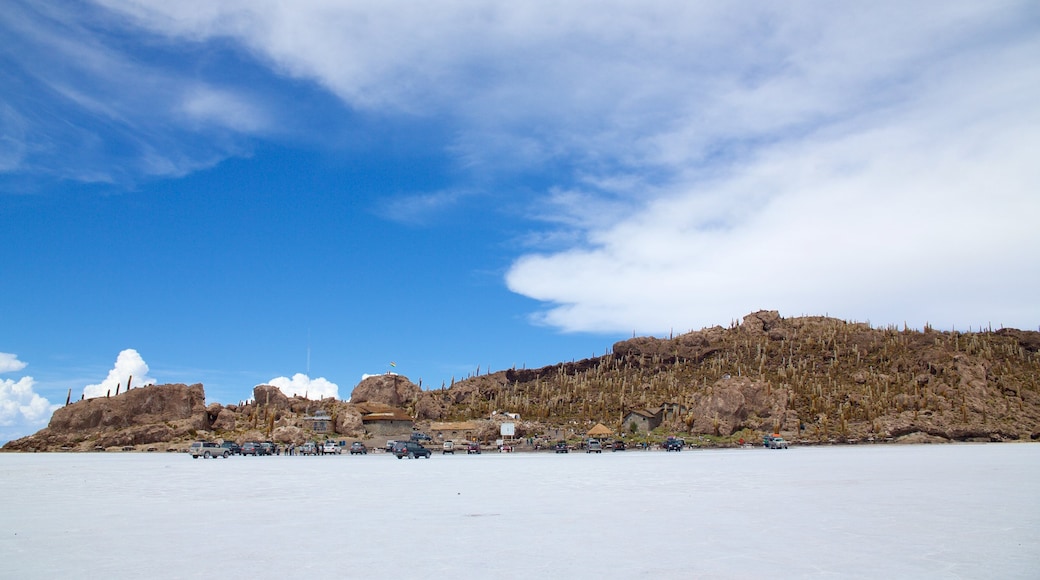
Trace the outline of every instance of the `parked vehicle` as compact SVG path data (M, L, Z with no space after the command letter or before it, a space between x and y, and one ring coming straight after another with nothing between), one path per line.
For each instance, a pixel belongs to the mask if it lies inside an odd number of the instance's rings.
M783 437L773 436L769 444L769 449L788 449L788 443Z
M612 451L616 452L617 451L626 451L626 445L624 441L618 440L614 440L612 447Z
M394 447L397 442L396 440L388 440L386 443L385 450L389 452L392 452Z
M350 451L350 455L359 454L367 454L367 448L364 443L359 441L356 441L351 444Z
M602 446L599 440L595 439L588 439L586 446L586 453L602 453Z
M424 433L420 432L412 432L410 435L410 440L414 442L432 441L430 436Z
M554 453L569 453L569 447L565 441L558 441L554 447Z
M470 442L467 446L467 454L481 454L481 449L479 443L475 442Z
M214 442L202 441L191 443L189 451L193 458L197 458L202 457L206 459L220 457L226 458L230 456L231 452Z
M298 455L316 455L318 452L317 447L315 443L311 441L305 443L298 448Z
M260 444L256 442L245 442L241 447L241 455L251 455L255 456L262 455Z
M674 437L668 437L661 446L668 452L674 451L681 452L684 445L684 441L678 438Z
M221 447L229 450L232 455L241 455L241 446L233 441L226 441L221 444Z
M395 444L393 451L394 455L399 459L406 457L413 458L424 457L429 459L432 454L430 450L418 443L413 441L406 442L399 442Z
M454 443L452 440L448 440L443 443L442 448L442 454L454 454Z
M335 441L327 441L323 444L322 451L323 454L341 454L341 448L337 445Z
M276 445L272 442L261 442L260 445L261 454L270 456L278 454L278 449Z

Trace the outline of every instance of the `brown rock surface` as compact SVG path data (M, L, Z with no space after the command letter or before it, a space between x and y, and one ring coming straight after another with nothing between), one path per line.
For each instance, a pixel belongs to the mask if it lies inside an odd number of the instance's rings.
M350 400L352 403L377 402L399 407L414 403L422 391L419 386L411 382L406 376L393 374L386 374L366 377L353 389Z

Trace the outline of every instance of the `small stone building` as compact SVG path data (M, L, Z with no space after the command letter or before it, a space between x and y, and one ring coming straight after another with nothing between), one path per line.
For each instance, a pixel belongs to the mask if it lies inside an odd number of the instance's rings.
M469 421L463 421L461 422L433 422L430 429L431 435L441 440L468 440L477 430L477 425Z
M645 409L636 409L626 414L623 420L622 427L623 433L630 433L634 431L646 433L651 431L659 426L662 422L662 414L660 410L652 411Z
M362 423L366 432L371 435L380 436L389 436L405 432L410 432L414 425L413 419L402 409L395 408L388 410L380 410L362 415Z

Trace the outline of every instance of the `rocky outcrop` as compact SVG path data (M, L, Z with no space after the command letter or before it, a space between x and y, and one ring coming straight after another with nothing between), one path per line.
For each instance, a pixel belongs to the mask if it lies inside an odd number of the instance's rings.
M394 374L385 374L366 377L354 388L351 394L350 402L354 403L375 402L401 407L414 403L422 391L419 386L413 383L406 376Z
M92 398L76 402L56 410L46 428L28 437L9 442L3 448L9 450L30 450L67 447L76 448L86 444L91 447L123 446L154 443L185 435L198 430L209 429L223 408L217 404L206 407L203 385L168 384L147 386L127 391L116 396Z
M689 420L688 428L692 432L719 435L730 435L742 429L748 429L775 432L797 428L796 418L788 416L787 391L773 388L767 383L746 378L724 378L712 384L709 388L698 390L690 397L690 405L687 411Z

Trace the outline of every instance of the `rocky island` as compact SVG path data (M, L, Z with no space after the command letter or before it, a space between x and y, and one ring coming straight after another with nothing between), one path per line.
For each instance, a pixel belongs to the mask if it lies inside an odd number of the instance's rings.
M760 311L726 328L718 326L667 338L638 337L616 343L607 355L534 369L515 369L474 374L436 389L424 390L403 375L370 376L354 387L350 401L288 397L273 385L254 386L251 400L241 404L207 404L203 385L155 385L132 389L118 395L77 401L55 411L48 426L35 434L5 444L4 451L85 451L114 448L162 450L200 438L296 443L329 437L362 439L413 430L460 431L473 440L494 440L503 420L515 421L517 438L579 437L595 424L603 424L616 436L652 441L673 434L697 437L705 445L724 445L774 432L801 443L851 443L867 441L990 441L1040 439L1040 332L1009 329L966 331L880 327L825 317L782 318L776 311Z

